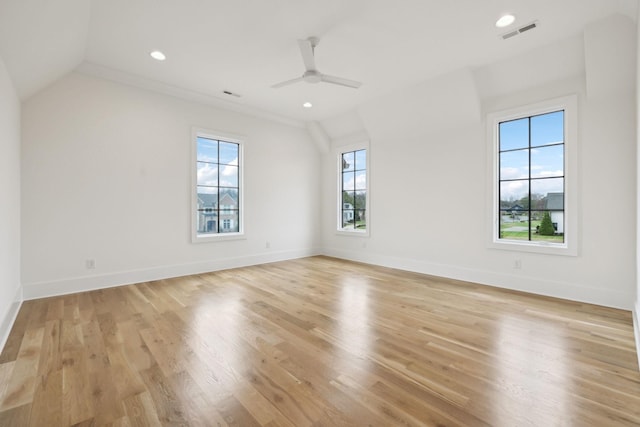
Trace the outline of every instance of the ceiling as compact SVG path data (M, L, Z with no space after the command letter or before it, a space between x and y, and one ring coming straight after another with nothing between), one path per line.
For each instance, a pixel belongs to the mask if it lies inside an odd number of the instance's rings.
M352 110L366 101L463 68L474 68L579 34L584 25L615 13L625 14L635 19L637 0L447 0L276 0L0 0L0 53L23 100L79 66L106 76L129 76L131 81L143 81L227 103L241 109L260 111L298 121L323 120ZM300 83L278 89L270 88L273 84L302 75L304 68L296 40L310 36L321 38L316 53L316 65L321 72L363 82L362 88L354 89L322 83ZM539 28L504 41L500 34L537 20ZM507 29L497 29L493 23L505 12L513 13L518 20ZM148 54L157 48L168 56L165 62L154 61ZM225 90L240 94L240 98L222 94ZM301 106L306 100L314 104L307 110Z

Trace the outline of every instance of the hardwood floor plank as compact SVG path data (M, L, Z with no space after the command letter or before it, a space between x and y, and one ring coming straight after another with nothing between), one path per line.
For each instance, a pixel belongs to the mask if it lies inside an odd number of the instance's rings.
M21 426L238 426L283 427L324 426L537 426L560 425L595 426L640 426L640 378L630 312L323 257L312 257L24 302L0 358L0 425Z
M49 311L47 317L48 319L45 324L44 335L41 350L41 355L37 373L37 383L32 406L30 422L30 426L55 425L62 425L62 353L60 349L61 333L60 328L64 305L63 300L59 300L59 304L54 304L56 317Z
M293 423L280 412L277 407L274 407L269 400L260 393L249 383L242 383L235 389L234 396L245 409L258 421L259 425L264 426L268 425L272 423L279 426L286 427L297 427Z
M30 404L25 404L25 405L14 407L6 410L0 411L0 426L5 426L9 427L18 426L25 426L29 425L31 406Z
M36 386L37 380L38 365L40 358L44 332L44 327L36 329L29 329L25 332L18 355L12 370L11 375L0 403L0 412L9 409L31 403Z
M158 413L153 400L149 392L145 390L143 393L128 396L123 399L123 404L128 420L132 427L157 427L163 425L158 418Z
M211 401L204 393L190 375L186 372L181 372L168 378L173 389L175 390L177 398L182 402L186 417L189 421L189 424L195 427L200 426L204 427L217 426L226 426L227 423L215 408L215 400Z
M86 351L81 346L63 351L62 388L62 403L63 425L73 425L93 418L95 413L94 401L92 397L91 380L87 366L87 356Z
M234 396L230 396L216 403L216 409L223 416L225 421L229 427L260 427L260 424Z
M4 400L11 376L16 362L15 361L0 364L0 403Z
M144 381L152 399L158 419L162 425L189 425L189 421L186 417L182 402L176 397L176 393L171 386L169 381L157 364L140 373Z
M63 389L63 374L62 369L59 369L39 376L39 382L35 391L31 411L30 426L36 427L49 425L52 426L65 425L63 422L63 402L61 390Z
M17 315L9 336L8 336L7 341L0 355L0 364L15 361L18 355L22 341L35 305L35 301L24 301Z
M125 415L120 402L120 397L118 393L116 384L113 380L114 376L114 372L106 349L104 343L104 336L97 319L82 324L83 330L84 346L87 356L87 369L92 399L94 408L100 408L95 413L94 419L97 425L101 425L106 424L122 417Z

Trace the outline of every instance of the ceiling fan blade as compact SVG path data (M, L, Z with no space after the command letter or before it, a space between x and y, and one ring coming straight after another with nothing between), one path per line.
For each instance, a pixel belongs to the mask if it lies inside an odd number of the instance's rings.
M310 38L303 40L298 40L298 42L301 53L305 66L306 70L316 70L315 60L314 55L314 49L315 45L314 43L314 39Z
M325 82L344 86L352 88L359 88L363 83L356 81L324 74L321 77L321 81Z
M303 77L299 77L297 78L285 81L275 84L270 87L274 88L278 88L293 84L299 82L303 81Z

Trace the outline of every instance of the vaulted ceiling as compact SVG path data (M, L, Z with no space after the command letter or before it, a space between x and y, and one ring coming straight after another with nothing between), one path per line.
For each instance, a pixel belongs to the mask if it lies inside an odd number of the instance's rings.
M106 76L127 76L130 81L144 81L249 109L261 111L299 121L322 120L348 111L369 100L463 68L474 68L579 34L586 24L616 13L636 17L637 0L402 0L394 2L386 0L57 0L0 0L0 53L23 100L77 68ZM303 82L278 89L270 87L275 83L300 76L305 70L296 41L311 36L320 37L316 52L317 67L322 72L364 82L361 88L354 89L322 83L312 84ZM535 20L539 28L506 40L501 35ZM518 20L507 29L496 28L495 22L505 11L514 14ZM154 61L148 54L157 48L168 56L165 62ZM306 101L313 103L313 109L301 108ZM224 95L224 90L236 93L242 97Z

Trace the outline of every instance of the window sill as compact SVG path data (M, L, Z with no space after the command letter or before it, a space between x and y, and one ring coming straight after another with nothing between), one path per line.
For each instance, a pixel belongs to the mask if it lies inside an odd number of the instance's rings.
M495 240L489 244L489 248L501 250L525 252L551 255L572 256L577 256L577 249L566 243L564 244L558 244L543 242L529 242L525 241L503 240L499 241Z
M363 231L349 230L350 231L342 230L336 230L336 235L346 236L359 237L369 237L369 231L367 230Z
M198 244L198 243L221 242L226 241L245 240L247 239L244 233L220 233L222 234L206 235L200 235L192 237L192 243Z

